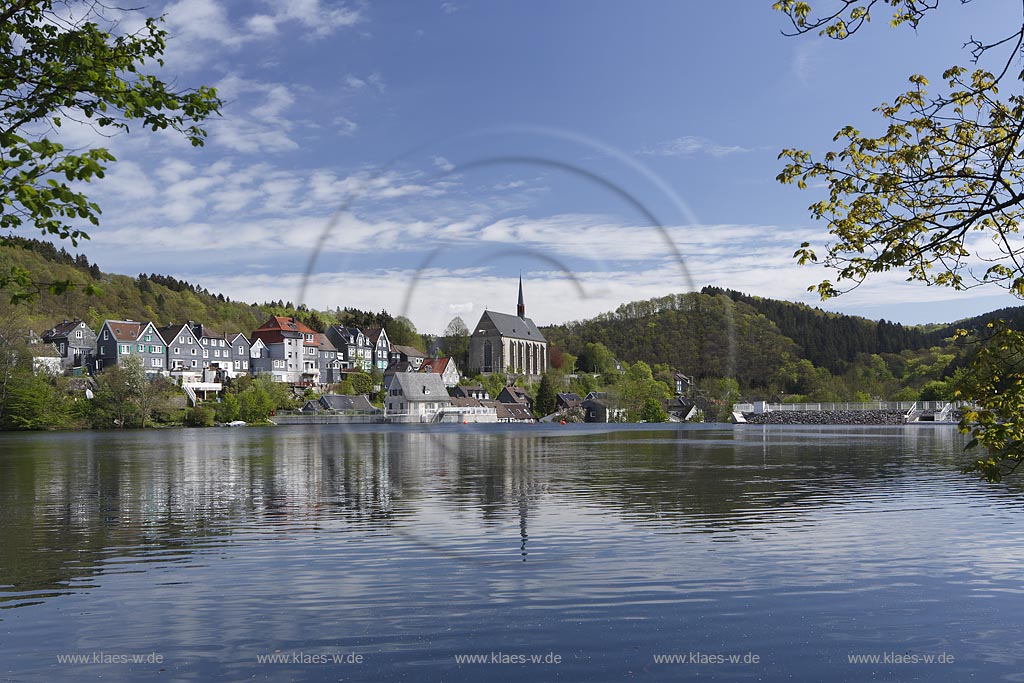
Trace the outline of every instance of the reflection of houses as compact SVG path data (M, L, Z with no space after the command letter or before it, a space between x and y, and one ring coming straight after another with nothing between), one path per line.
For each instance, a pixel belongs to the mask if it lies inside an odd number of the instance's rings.
M420 367L420 372L431 372L440 375L445 386L448 387L455 387L458 383L461 377L453 358L435 358L425 360Z
M389 417L406 416L408 421L421 422L435 421L442 409L451 404L451 400L439 375L431 373L408 373L396 373L387 391L385 401L386 412Z
M294 383L316 383L319 377L318 356L319 352L315 331L293 318L282 316L273 316L252 334L253 345L259 339L266 347L267 359L261 359L259 372L269 372L275 381Z
M492 311L484 311L470 338L468 365L467 372L524 374L535 378L548 370L547 341L531 319L525 317L525 307L523 302L522 283L520 278L519 299L516 316Z
M64 320L42 335L43 342L53 345L62 359L62 369L80 368L87 366L90 359L95 352L97 336L83 321L77 319L72 321Z

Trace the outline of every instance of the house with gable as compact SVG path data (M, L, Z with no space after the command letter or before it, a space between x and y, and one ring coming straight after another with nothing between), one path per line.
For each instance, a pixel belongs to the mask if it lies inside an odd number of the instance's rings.
M374 365L373 358L374 347L365 333L358 328L339 325L333 325L327 329L326 336L335 347L343 362L343 367L359 369L364 372L370 372Z
M367 328L364 332L366 337L372 346L371 359L373 366L383 372L387 368L391 361L390 355L391 351L391 345L385 329L381 327Z
M251 371L250 364L251 344L246 335L240 332L225 334L230 356L229 366L226 369L228 377L236 377L249 375Z
M451 400L439 375L432 373L410 373L396 373L385 395L385 414L393 417L398 421L423 422L434 422L443 410L451 404Z
M130 356L140 357L144 369L147 375L162 375L167 373L166 364L166 344L151 322L112 320L105 320L97 335L97 352L94 358L95 369L99 371L112 365L117 365Z
M419 371L423 363L427 358L426 354L413 347L404 345L392 345L391 350L391 357L392 363L408 363L413 371Z
M517 315L512 315L490 311L484 311L470 338L467 372L473 374L478 373L496 373L521 374L531 378L537 378L549 369L547 341L532 320L526 317L521 277L520 279Z
M319 349L316 339L316 332L294 318L285 316L272 316L262 326L253 331L251 338L254 345L258 339L266 346L266 363L260 362L261 372L269 372L275 381L297 384L316 384L319 377L318 357Z
M461 377L454 360L450 358L434 358L424 360L420 367L420 372L431 372L440 375L445 386L449 388L457 386Z
M203 347L199 339L195 336L191 322L163 326L157 330L166 343L166 366L172 377L180 378L184 382L196 382L202 375L203 366L202 359L202 353Z
M43 342L54 346L61 359L62 370L68 370L87 366L96 349L97 334L79 319L69 321L65 319L62 323L59 323L42 335Z
M342 380L341 373L343 361L339 356L339 352L327 336L323 333L317 333L319 380L320 385L335 384Z

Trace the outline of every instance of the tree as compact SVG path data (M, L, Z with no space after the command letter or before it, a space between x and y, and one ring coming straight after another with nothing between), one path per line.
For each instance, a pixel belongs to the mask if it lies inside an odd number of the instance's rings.
M648 399L652 399L656 402L669 398L670 394L666 386L662 383L654 379L650 366L642 361L638 361L628 368L624 376L616 386L616 395L632 420L644 419L641 415L643 406Z
M660 401L654 398L646 398L639 412L639 417L641 421L651 423L659 423L668 422L669 416Z
M414 324L407 318L403 316L399 316L388 326L387 331L388 337L392 344L410 346L416 348L421 351L424 351L422 337L418 334Z
M353 373L349 376L348 381L354 394L369 394L373 388L373 381L370 375L363 373Z
M542 376L534 403L534 412L536 416L543 417L555 412L556 408L556 395L551 377L551 373L546 373Z
M117 24L105 19L101 2L84 2L74 8L85 11L72 20L71 13L55 8L53 0L10 0L0 11L0 199L3 203L0 228L11 231L27 224L46 234L77 242L88 237L81 224L99 225L100 207L79 190L80 184L102 177L108 164L116 160L105 147L69 151L53 137L65 122L88 125L101 134L127 132L132 124L154 131L169 129L182 133L195 147L203 144L206 134L199 124L218 111L221 103L212 87L177 90L144 69L154 64L161 66L167 33L157 19L147 18L143 28L132 34L117 34ZM66 291L72 281L38 283L25 268L14 268L0 275L0 287L9 287L16 302L30 297L45 288L53 292ZM87 291L96 288L90 281Z
M928 78L920 73L909 76L911 88L876 109L883 119L884 132L876 138L845 125L835 137L843 146L816 159L807 151L786 148L779 157L788 161L777 180L806 188L809 181L825 181L828 197L809 206L812 217L826 221L832 238L822 262L837 272L835 283L828 279L810 288L825 299L857 286L873 273L902 269L911 280L961 289L992 283L1024 299L1024 245L1017 235L1024 213L1024 97L1020 93L1024 72L1011 71L1024 44L1024 10L1019 3L1005 22L1007 33L982 40L972 36L965 42L972 68L954 65L942 72L946 90L930 95ZM990 457L979 459L971 469L992 480L1006 474L1001 463L1019 464L1024 456L1024 430L1019 425L1024 337L998 324L976 354L959 395L977 402L977 410L965 410L960 429L973 435L970 445L987 447ZM807 1L779 0L772 6L787 15L796 34L816 31L833 39L845 40L865 26L877 5L893 7L892 25L916 28L940 3L920 0L839 0L823 13L815 13ZM818 256L807 242L794 253L800 263L818 262ZM999 92L1003 81L1010 81L1009 95Z
M448 356L455 360L457 367L466 369L467 365L470 337L469 330L462 318L456 315L449 323L444 332L445 340L445 351Z

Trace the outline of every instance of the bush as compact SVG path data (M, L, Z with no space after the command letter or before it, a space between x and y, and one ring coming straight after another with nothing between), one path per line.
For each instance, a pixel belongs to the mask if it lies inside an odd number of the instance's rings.
M215 410L204 405L199 405L186 410L184 422L187 426L196 427L210 427L214 426Z

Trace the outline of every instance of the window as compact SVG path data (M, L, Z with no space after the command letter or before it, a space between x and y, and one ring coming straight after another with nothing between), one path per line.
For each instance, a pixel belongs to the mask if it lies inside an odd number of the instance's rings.
M103 339L105 340L109 339L109 334L108 330L104 330L103 335Z
M204 349L203 352L203 358L208 358L209 356L209 351L206 349Z
M213 353L214 357L219 358L220 356L220 351L219 349L215 349Z
M145 335L144 341L148 342L152 340L150 335L146 334L148 335Z
M178 340L180 344L184 344L185 343L185 339L184 335L180 335Z
M118 346L119 350L119 353L125 354L129 354L131 350L131 346L126 344L122 344Z
M237 350L238 351L238 355L244 355L244 348L240 345Z
M248 361L242 361L242 367L247 370L249 365Z
M143 344L138 344L137 347L137 351L140 352L140 353L145 351L145 345Z
M192 348L191 351L191 355L197 355L197 350L194 348Z
M83 338L83 334L82 330L77 330L76 333L76 338L81 339Z
M173 351L174 355L180 355L180 347L175 347Z
M163 363L163 359L161 358L153 358L151 359L152 365L152 367L162 367Z
M195 368L196 366L197 368L197 362L194 358L191 362L191 367Z

